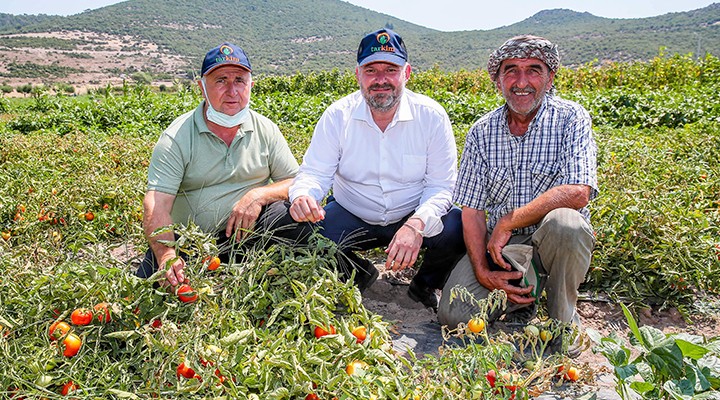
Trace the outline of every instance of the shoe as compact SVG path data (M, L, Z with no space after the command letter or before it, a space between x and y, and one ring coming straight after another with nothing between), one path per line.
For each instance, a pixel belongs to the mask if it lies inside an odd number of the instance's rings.
M524 325L528 324L531 320L535 318L537 314L537 304L533 303L531 305L517 309L509 313L505 314L504 321L509 324L520 325Z
M369 260L363 258L360 260L362 265L353 265L355 269L355 273L354 282L358 288L361 293L371 286L377 279L379 275L379 272L372 262Z
M419 283L413 279L410 284L408 290L408 295L413 301L420 302L427 307L433 309L436 313L438 306L439 300L435 289L426 286Z
M585 340L583 332L577 327L568 326L564 328L562 333L556 337L552 339L548 345L548 351L551 353L561 353L572 359L576 358L585 350L589 347L589 342Z

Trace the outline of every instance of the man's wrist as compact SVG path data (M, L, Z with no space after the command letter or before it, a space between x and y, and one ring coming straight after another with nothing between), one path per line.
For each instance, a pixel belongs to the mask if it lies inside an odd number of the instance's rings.
M422 220L418 217L411 217L402 225L411 229L412 230L421 237L424 237L424 224ZM420 226L415 226L418 225Z

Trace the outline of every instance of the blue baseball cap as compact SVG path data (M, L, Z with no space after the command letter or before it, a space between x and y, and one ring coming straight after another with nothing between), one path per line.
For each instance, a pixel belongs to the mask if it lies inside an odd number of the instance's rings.
M225 65L237 65L251 72L252 70L249 60L245 52L239 47L230 43L226 42L210 50L206 55L201 68L201 78L216 68Z
M357 58L358 66L363 66L369 63L381 61L403 66L407 61L407 53L403 39L397 34L391 30L387 29L381 29L365 36L360 43L357 54Z

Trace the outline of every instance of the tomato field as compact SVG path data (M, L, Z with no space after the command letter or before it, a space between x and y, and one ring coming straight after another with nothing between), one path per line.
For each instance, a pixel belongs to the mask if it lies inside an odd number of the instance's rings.
M456 331L437 357L398 356L392 348L390 325L364 308L357 288L339 281L333 267L334 245L318 235L306 249L275 245L266 251L249 249L242 264L217 264L214 239L192 227L176 227L182 238L175 244L189 256L190 287L178 294L156 287L154 280L136 279L132 265L147 247L141 229L142 205L148 162L156 138L174 118L199 104L198 89L182 84L172 93L157 93L147 86L125 86L76 97L39 93L24 99L0 99L0 394L0 398L110 398L431 399L528 398L557 385L594 380L590 372L559 353L548 354L548 344L561 328L549 321L503 337L490 336L483 320L474 320ZM598 243L583 291L601 293L632 307L626 309L636 348L632 354L621 338L589 335L614 368L620 395L628 399L631 393L648 399L716 395L720 384L720 339L666 334L635 324L631 310L648 305L675 306L687 314L716 313L720 310L720 110L720 59L661 55L647 63L590 65L561 70L555 82L560 95L583 104L592 115L598 148L600 195L590 206ZM307 147L315 123L328 104L357 87L352 74L335 71L259 79L253 90L252 107L278 123L299 161ZM408 87L437 99L451 115L460 152L469 126L479 117L502 103L484 71L448 72L432 70L413 74Z

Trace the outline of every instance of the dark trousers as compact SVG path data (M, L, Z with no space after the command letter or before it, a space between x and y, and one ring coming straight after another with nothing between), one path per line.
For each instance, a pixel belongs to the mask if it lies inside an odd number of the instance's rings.
M324 220L318 224L321 228L320 233L338 244L346 257L357 265L359 257L353 252L388 246L396 232L410 216L410 215L395 223L384 226L370 224L357 217L345 209L330 197L324 209L326 213ZM425 250L423 260L416 275L413 280L425 287L436 288L442 288L454 265L465 254L465 247L463 239L461 217L461 209L454 207L442 219L444 227L441 233L432 237L423 238L422 246Z
M216 243L220 251L218 256L223 263L228 263L232 256L236 262L241 261L244 253L241 249L257 245L268 247L273 244L282 243L290 245L305 244L313 228L312 224L295 222L289 214L289 201L279 201L263 207L257 222L255 232L251 234L249 238L239 242L225 236L224 227L218 234ZM153 251L149 248L136 273L137 277L148 278L159 269ZM181 252L180 256L187 262L187 256Z

